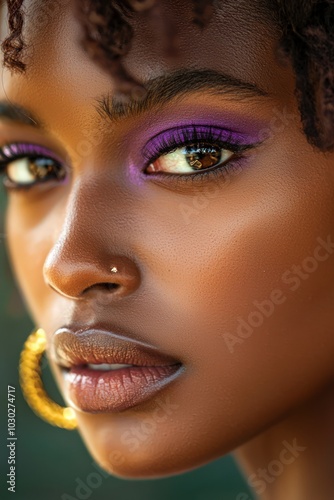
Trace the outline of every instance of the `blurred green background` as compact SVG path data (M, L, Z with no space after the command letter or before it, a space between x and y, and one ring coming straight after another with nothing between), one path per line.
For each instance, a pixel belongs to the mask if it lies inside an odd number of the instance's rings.
M11 272L6 251L4 224L4 215L6 203L5 194L1 185L0 202L1 217L0 230L0 269L1 273L0 290L0 312L2 339L0 367L1 381L1 419L0 423L1 435L1 472L0 495L1 500L13 497L17 500L72 500L77 499L106 500L110 499L167 500L249 500L253 499L246 483L231 457L224 457L198 469L181 475L165 479L151 480L124 480L112 477L101 471L88 453L76 431L67 431L53 427L41 420L32 412L23 399L18 382L18 363L20 351L27 336L34 327L24 306ZM7 385L16 386L16 428L17 434L16 459L16 494L10 493L7 489L7 473L9 473L7 440ZM62 401L53 381L46 362L43 365L43 378L47 389L52 397L62 404ZM83 487L76 495L77 484L88 484L88 489Z

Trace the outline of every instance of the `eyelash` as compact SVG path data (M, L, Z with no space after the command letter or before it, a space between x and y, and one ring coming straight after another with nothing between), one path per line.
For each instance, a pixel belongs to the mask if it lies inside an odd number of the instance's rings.
M52 153L45 148L36 144L26 143L18 143L9 143L0 148L0 174L6 174L6 170L9 164L23 158L26 158L30 160L39 159L44 158L42 159L52 160L54 169L58 169L60 170L63 168L59 160L52 156ZM48 180L38 180L25 184L20 184L10 180L8 176L4 180L4 185L7 190L13 190L18 191L20 190L27 191L37 184L45 182ZM5 154L5 148L10 152Z
M151 140L148 147L142 151L143 156L146 162L144 170L161 156L172 152L176 149L190 145L210 144L219 148L228 150L234 153L235 157L222 164L207 169L188 174L160 173L149 174L150 177L160 178L166 178L175 183L200 183L204 180L208 180L220 178L236 165L238 166L245 156L243 153L256 147L260 143L246 144L237 138L235 133L231 131L211 126L201 126L200 129L196 125L185 127L178 127L172 130L168 131L169 137L166 139L166 132L160 134Z

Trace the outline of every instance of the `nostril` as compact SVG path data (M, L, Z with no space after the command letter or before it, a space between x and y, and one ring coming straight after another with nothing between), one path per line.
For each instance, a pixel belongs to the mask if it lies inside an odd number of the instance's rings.
M101 287L103 287L108 290L111 290L119 288L121 285L117 283L103 283L102 282Z
M105 291L111 291L119 288L121 285L117 283L110 283L106 282L104 283L97 283L92 285L88 287L84 290L85 293L93 289Z

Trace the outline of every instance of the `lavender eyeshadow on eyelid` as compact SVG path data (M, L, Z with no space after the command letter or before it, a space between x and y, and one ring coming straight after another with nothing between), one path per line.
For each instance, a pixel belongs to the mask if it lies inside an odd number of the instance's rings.
M210 133L215 136L217 140L246 145L254 143L254 139L242 133L233 131L229 129L210 125L201 125L191 124L187 126L181 126L172 128L157 134L148 141L142 150L143 155L147 157L153 154L155 149L155 144L162 140L168 143L178 138L182 139L182 135L184 132L188 133L192 133L195 131L198 136L203 136L204 138Z
M190 132L196 131L196 133L200 135L204 135L210 133L210 132L216 135L222 140L227 139L238 141L245 141L245 145L249 139L243 134L231 130L226 128L220 128L215 126L207 125L200 125L196 126L195 124L190 126L178 127L172 128L158 134L152 138L149 142L154 141L156 137L163 137L167 140L181 134L185 131Z
M13 154L17 155L22 154L36 154L36 155L52 157L56 161L60 162L60 159L51 151L44 147L36 144L26 143L13 143L3 147L3 153L9 157Z

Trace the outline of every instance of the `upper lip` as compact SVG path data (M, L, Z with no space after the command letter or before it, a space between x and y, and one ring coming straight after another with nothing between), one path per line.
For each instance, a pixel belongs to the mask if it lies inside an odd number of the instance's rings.
M59 328L53 335L51 343L52 354L57 364L65 368L70 368L74 366L81 366L87 364L129 364L139 366L161 366L177 364L181 364L181 362L170 356L161 352L155 347L139 341L124 336L111 330L91 327L84 329L75 330L67 327Z

